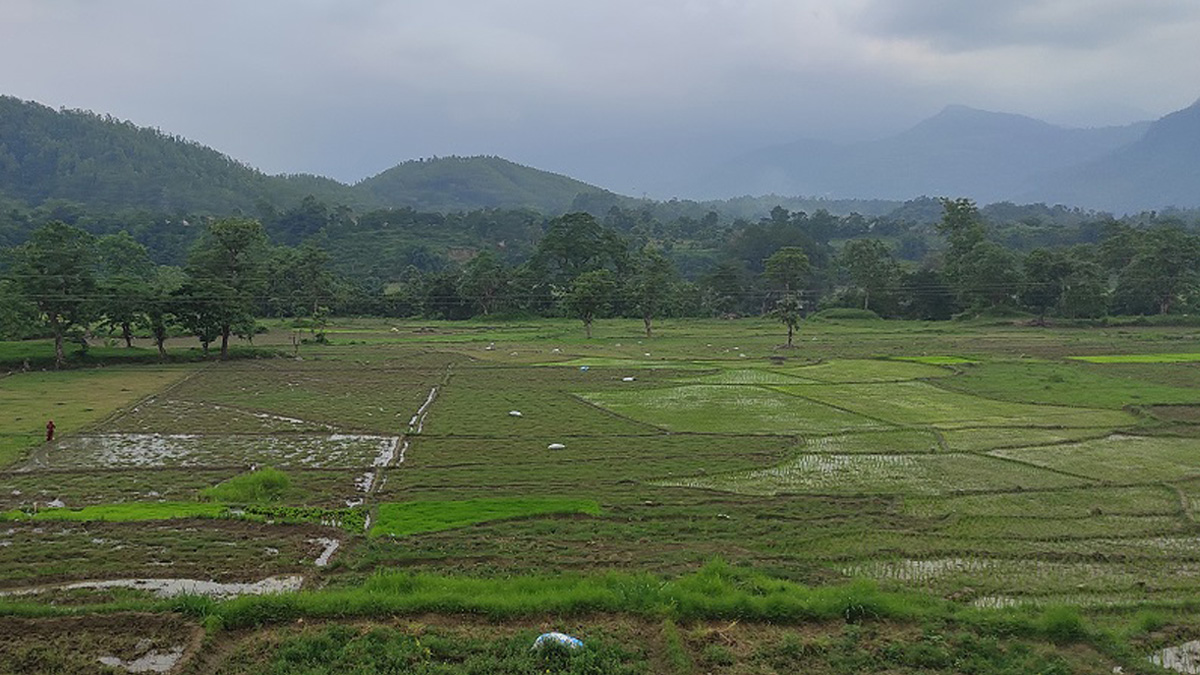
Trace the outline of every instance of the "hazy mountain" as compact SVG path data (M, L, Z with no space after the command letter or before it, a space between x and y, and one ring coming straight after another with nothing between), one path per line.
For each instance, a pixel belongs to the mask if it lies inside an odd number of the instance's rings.
M1049 200L1118 212L1131 212L1175 206L1185 208L1200 206L1200 100L1191 106L1168 115L1153 123L1141 138L1096 160L1045 176L1041 184L1023 195L1030 200Z
M1093 129L1068 129L1019 115L984 111L961 106L949 106L938 114L895 136L873 141L841 144L807 140L763 149L738 158L714 172L700 189L707 193L752 194L766 192L844 197L869 197L887 199L906 199L921 195L965 195L982 202L1010 199L1029 190L1035 176L1096 159L1143 136L1149 124Z
M408 206L420 211L459 211L483 208L530 208L546 213L558 214L569 210L581 194L590 197L612 194L602 189L568 177L523 166L498 157L448 157L405 162L361 182L354 187L370 194L377 201L391 207Z
M86 111L60 110L10 97L0 97L0 195L34 206L59 198L91 208L110 210L132 208L166 212L215 213L257 213L262 202L285 209L311 194L327 204L343 204L361 209L406 206L429 211L452 211L499 207L526 207L557 214L567 210L581 193L589 198L621 199L589 184L492 157L450 158L406 162L352 187L325 177L306 175L270 176L217 151L186 139Z

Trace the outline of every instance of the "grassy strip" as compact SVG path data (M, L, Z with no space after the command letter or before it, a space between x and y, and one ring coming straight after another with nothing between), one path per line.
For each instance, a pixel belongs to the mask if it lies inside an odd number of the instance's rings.
M238 507L212 502L131 502L89 506L77 509L50 508L32 512L17 510L0 512L0 520L23 520L92 522L96 521L119 522L134 522L191 518L224 518L265 522L322 524L341 527L351 532L361 532L365 526L366 511L358 508L330 509L315 507L304 507L257 505Z
M0 513L0 519L17 520L107 521L112 522L129 522L186 518L215 518L223 516L228 508L225 504L189 502L129 502L129 503L94 505L77 509L57 508L43 509L33 513L20 510L14 510Z
M1069 359L1099 364L1116 363L1152 364L1157 363L1184 363L1200 361L1200 353L1161 353L1157 354L1131 354L1088 356L1070 356Z
M790 623L813 620L861 620L873 618L916 619L945 612L950 603L916 592L883 592L873 583L860 581L843 586L812 588L733 567L717 560L690 575L671 580L647 574L611 573L603 575L577 575L480 578L404 572L377 573L358 587L260 596L245 596L225 601L194 597L176 599L173 609L203 618L208 626L232 629L292 621L300 617L321 618L367 617L425 613L476 614L499 620L550 614L577 616L592 613L622 613L651 618L685 621L706 619L755 620Z
M166 359L160 359L157 348L90 346L86 351L71 345L64 350L68 367L123 364L189 363L216 360L218 355L215 350L206 355L201 348L174 348L168 351ZM0 341L0 368L43 368L55 366L53 340L26 340L22 341ZM253 359L286 356L285 352L277 348L236 345L229 348L229 359Z
M892 360L914 362L929 365L968 365L981 363L980 361L958 356L948 355L931 355L929 356L894 356L889 358Z
M450 501L418 501L381 504L378 508L376 520L370 531L370 536L399 536L458 528L493 520L540 515L578 513L596 515L600 514L600 505L593 500L543 498L539 499L499 498Z

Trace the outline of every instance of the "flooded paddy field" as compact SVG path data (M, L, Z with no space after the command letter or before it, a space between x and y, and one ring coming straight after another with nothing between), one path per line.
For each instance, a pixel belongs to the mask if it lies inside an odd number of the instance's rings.
M799 349L781 350L779 328L768 322L667 321L647 340L636 322L605 321L591 341L570 321L493 324L359 322L294 356L116 373L14 374L0 380L22 412L0 419L17 439L0 468L0 619L23 635L44 636L55 621L80 621L78 635L60 639L57 662L30 637L0 648L0 672L101 672L144 672L241 673L284 667L293 652L320 643L333 656L371 647L412 656L429 668L526 663L530 635L566 626L590 636L605 672L851 672L817 668L842 649L867 656L856 672L921 672L899 644L927 644L934 672L954 672L954 651L996 634L946 627L975 612L1031 618L1020 667L1049 668L1057 657L1083 673L1090 667L1151 668L1150 655L1200 638L1200 620L1189 603L1200 591L1200 424L1188 411L1200 403L1193 362L1157 359L1181 338L1175 329L1057 332L1019 327L847 321L810 324ZM486 627L460 613L502 614L534 597L551 602L565 580L619 584L612 598L596 590L575 604L597 617L592 623L561 607L534 617L518 612ZM898 605L862 603L832 611L843 620L751 599L775 592L818 593L895 593ZM1056 642L1037 617L1065 607L1084 626L1108 626L1126 651L1115 651L1089 627ZM488 592L445 590L467 583L525 584L511 598L480 610ZM62 409L68 423L53 442L42 442L33 421ZM693 582L708 590L682 593L650 621L653 595ZM698 597L714 603L727 594L749 594L727 607L680 614ZM1081 361L1068 356L1139 354L1141 361ZM203 657L191 645L203 634L220 648ZM145 616L147 643L123 636Z

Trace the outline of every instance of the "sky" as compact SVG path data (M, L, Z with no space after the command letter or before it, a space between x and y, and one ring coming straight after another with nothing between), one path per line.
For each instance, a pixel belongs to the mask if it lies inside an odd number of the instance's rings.
M198 141L269 173L315 173L354 183L410 158L489 154L578 178L625 194L666 198L680 192L696 171L756 148L804 139L867 140L898 132L952 104L1023 114L1066 126L1099 126L1153 119L1192 104L1200 95L1200 3L1181 0L600 0L0 0L0 93L64 108L91 110Z

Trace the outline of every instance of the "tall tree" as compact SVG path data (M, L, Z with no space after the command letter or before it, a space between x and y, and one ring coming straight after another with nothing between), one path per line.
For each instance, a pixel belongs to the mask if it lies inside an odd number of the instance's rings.
M793 336L796 329L803 317L804 306L799 294L792 292L786 292L775 304L770 315L786 325L788 330L786 348L794 348Z
M1177 227L1155 227L1143 232L1133 255L1118 276L1116 299L1121 310L1133 313L1152 313L1167 314L1184 305L1200 291L1200 236L1188 233Z
M610 307L616 292L617 284L615 275L607 269L598 269L581 274L573 280L565 300L568 311L583 322L587 338L592 338L592 326L594 319L606 313Z
M198 281L204 296L223 304L209 315L220 317L221 359L228 358L229 339L238 327L245 328L248 323L253 323L254 300L263 293L266 286L265 263L268 252L267 240L260 223L256 220L241 218L229 218L212 222L189 255L188 266L189 276Z
M678 282L678 276L672 262L656 249L648 247L640 252L635 262L636 267L630 282L631 298L644 322L645 334L647 338L652 337L652 320L661 313L675 295Z
M811 265L808 257L804 250L798 247L782 247L764 261L764 276L771 282L786 293L801 290L811 271Z
M898 274L898 267L889 249L882 241L875 239L857 239L846 243L839 257L839 263L848 274L851 281L862 293L863 309L870 309L871 297L881 298L895 282Z
M1024 280L1021 292L1021 299L1025 304L1038 313L1039 323L1044 324L1047 312L1059 306L1062 300L1067 279L1072 271L1071 261L1064 253L1045 249L1035 249L1026 256L1024 263Z
M56 221L36 229L25 244L15 249L11 273L22 293L35 303L53 335L56 367L61 368L66 364L62 338L71 326L84 326L95 317L97 288L95 266L95 240L93 236L78 228Z
M102 236L97 241L100 261L100 290L104 300L102 312L107 326L119 328L127 347L132 347L132 331L135 324L146 323L146 309L150 293L150 281L153 275L154 266L145 247L136 241L125 230L114 234Z
M472 299L484 316L492 314L496 310L509 279L509 270L492 251L483 251L470 260L464 267L459 281L460 292L464 297Z

